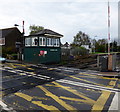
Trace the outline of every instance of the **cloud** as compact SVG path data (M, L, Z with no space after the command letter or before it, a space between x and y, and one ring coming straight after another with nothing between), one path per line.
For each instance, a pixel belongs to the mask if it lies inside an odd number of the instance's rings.
M84 0L74 0L76 1L70 0L58 0L30 0L12 0L10 1L6 0L8 1L3 1L0 5L0 18L1 16L0 27L3 28L7 27L11 27L15 24L23 25L22 24L23 19L25 22L25 27L26 35L30 34L29 33L29 26L33 24L43 26L46 28L48 28L64 35L63 39L62 37L62 42L67 42L65 41L71 42L73 41L73 37L78 31L82 31L90 35L90 37L94 37L96 35L100 38L106 37L107 39L107 0L101 1L101 2L97 0L92 0L91 2L87 0L83 1ZM117 23L118 25L117 18L117 3L115 0L111 0L110 4L111 6L111 36L113 37L117 36ZM22 26L18 28L22 31Z

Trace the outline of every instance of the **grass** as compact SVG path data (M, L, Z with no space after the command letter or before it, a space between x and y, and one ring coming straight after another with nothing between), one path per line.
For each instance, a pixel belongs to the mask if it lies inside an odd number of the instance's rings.
M91 54L107 54L109 53L99 52L96 52L94 53ZM110 52L110 54L119 53L120 53L120 52Z

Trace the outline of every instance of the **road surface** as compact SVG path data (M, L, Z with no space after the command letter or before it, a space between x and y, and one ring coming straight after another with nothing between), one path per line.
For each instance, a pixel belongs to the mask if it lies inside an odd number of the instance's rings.
M119 98L118 100L120 89L120 79L116 78L103 77L99 72L90 70L83 70L72 68L63 67L47 66L42 66L44 65L39 66L27 64L11 63L5 63L0 69L2 73L2 78L1 82L2 86L1 90L2 102L0 102L1 107L4 109L13 110L17 112L23 110L26 112L27 110L32 112L36 112L40 110L52 111L54 110L61 111L65 110L67 111L74 110L81 111L79 110L92 111L97 110L101 111L106 110L106 111L111 110L119 110Z

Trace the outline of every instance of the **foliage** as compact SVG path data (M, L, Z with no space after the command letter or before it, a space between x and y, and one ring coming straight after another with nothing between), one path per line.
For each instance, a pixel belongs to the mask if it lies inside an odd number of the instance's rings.
M16 60L18 55L16 54L11 54L12 58L15 60Z
M75 37L74 35L74 39L72 44L76 46L86 45L90 45L90 40L89 36L81 31L79 31L76 35Z
M95 47L95 52L104 52L102 53L108 52L108 44L107 39L100 39L97 41L98 40L93 41L96 43L94 43ZM117 46L117 42L115 41L113 42L111 42L110 45L110 50L111 52L115 52L119 51L119 47ZM94 48L93 49L94 51Z
M86 48L82 47L76 47L72 49L71 52L72 55L75 56L85 55L88 54L88 50Z
M117 47L118 52L120 52L120 46Z
M30 34L33 34L39 32L39 31L44 29L44 27L42 26L31 25L29 26L30 32Z
M110 45L112 49L111 51L116 52L117 52L117 42L115 40L114 42L110 44Z
M105 39L100 39L97 41L98 40L94 40L95 44L94 42L95 48L95 52L107 52L107 40Z
M13 50L15 48L11 47L7 48L6 47L2 47L2 55L3 57L7 57L7 54L13 54L14 53Z

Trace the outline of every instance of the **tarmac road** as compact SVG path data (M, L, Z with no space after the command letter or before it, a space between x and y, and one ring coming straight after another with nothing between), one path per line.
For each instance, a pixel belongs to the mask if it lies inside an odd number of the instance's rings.
M40 110L52 111L53 110L61 111L66 110L68 111L73 110L83 110L92 111L97 110L101 111L106 110L106 111L111 110L118 110L118 101L114 100L119 96L117 96L120 91L120 80L116 78L103 77L103 76L96 71L88 70L83 70L72 68L61 67L47 66L38 66L25 64L11 63L7 63L0 69L2 72L2 86L1 90L2 100L8 107L12 107L12 109L18 112L22 110L26 111L28 110L32 112L36 112Z

